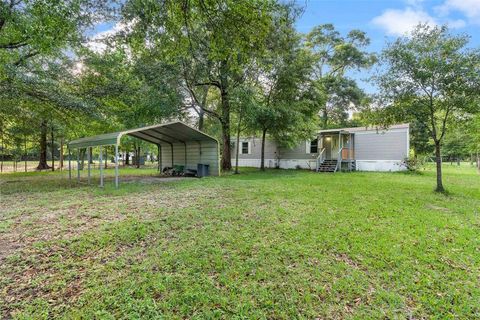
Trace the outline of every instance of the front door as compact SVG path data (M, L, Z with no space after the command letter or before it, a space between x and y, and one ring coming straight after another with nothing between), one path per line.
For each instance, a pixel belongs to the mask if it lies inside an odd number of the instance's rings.
M323 148L325 148L325 159L331 160L331 151L332 141L332 137L328 136L325 136L323 142Z

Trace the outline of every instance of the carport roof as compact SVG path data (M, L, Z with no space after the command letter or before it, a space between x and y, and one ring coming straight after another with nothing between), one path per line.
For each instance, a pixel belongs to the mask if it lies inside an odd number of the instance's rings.
M71 141L68 145L71 148L81 148L97 146L111 145L120 144L120 140L123 135L127 135L156 144L160 144L165 143L169 144L176 143L185 143L189 141L217 141L216 139L180 121L170 122L171 123L160 124L128 130L88 137L83 138Z

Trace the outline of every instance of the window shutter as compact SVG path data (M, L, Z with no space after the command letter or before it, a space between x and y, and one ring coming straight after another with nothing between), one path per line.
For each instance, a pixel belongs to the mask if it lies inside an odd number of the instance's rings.
M239 141L237 148L238 148L238 152L240 155L243 154L242 151L243 148L242 147L243 142L241 141Z
M306 143L306 154L310 154L310 150L311 142L307 140Z
M249 140L248 145L248 154L251 154L251 143Z

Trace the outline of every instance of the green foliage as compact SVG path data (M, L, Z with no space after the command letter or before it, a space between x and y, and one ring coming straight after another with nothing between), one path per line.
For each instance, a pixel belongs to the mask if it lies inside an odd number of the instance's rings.
M16 67L26 64L31 59L38 56L53 56L57 57L63 55L62 49L68 46L72 46L82 40L82 32L107 13L109 1L81 0L69 0L65 1L53 0L40 0L36 1L26 0L0 1L0 34L1 38L0 45L0 81L4 80L11 72L15 72Z
M435 145L436 159L438 164L437 181L437 191L443 191L441 168L441 145L449 125L454 121L462 121L468 115L479 111L480 73L480 51L467 49L468 37L461 35L451 35L446 27L430 27L420 24L412 33L410 37L402 37L393 42L383 51L382 58L384 65L383 71L375 79L381 90L380 100L376 103L382 107L377 120L385 125L401 121L421 121L421 128L427 131Z
M169 0L157 1L143 1L131 0L126 2L123 11L125 23L133 25L127 39L136 54L145 55L166 61L180 68L179 73L182 77L183 87L181 92L185 94L187 106L216 119L221 124L223 145L222 156L222 169L227 170L231 169L230 138L232 108L236 110L231 94L235 88L258 76L252 71L257 69L257 62L269 53L268 43L278 23L293 12L291 6L279 4L272 0L238 1L231 0L213 1L173 1ZM217 90L217 100L212 103L204 103L201 97L208 93L210 88Z
M347 126L349 119L349 111L356 107L361 110L366 98L366 96L362 89L360 89L355 81L346 77L329 75L320 80L315 81L318 88L324 95L323 99L319 99L319 101L326 99L327 101L321 106L322 118L322 124L323 128L336 127L343 127Z
M29 131L29 137L22 136L22 140L28 139L28 149L36 148L36 141L40 140L40 153L46 153L45 131L39 128L47 122L51 125L62 122L62 127L71 124L77 124L78 118L85 114L91 117L97 116L95 102L78 94L78 82L73 72L71 57L73 51L83 40L83 33L100 19L108 17L110 1L82 0L70 0L66 1L50 0L33 1L29 0L0 1L0 122L4 125L2 132L5 132L6 144L10 150L19 149L18 127L23 127L22 132ZM28 130L36 127L36 133ZM34 138L35 133L40 137Z
M322 125L324 129L330 126L341 126L346 124L349 109L361 107L365 101L365 95L361 89L357 86L356 82L350 79L345 75L347 71L365 69L371 67L376 61L376 56L366 51L370 41L365 32L358 30L352 30L346 36L342 36L335 28L332 24L324 24L316 27L307 35L305 45L312 51L315 62L315 71L313 75L315 82L315 86L319 93L319 97L316 102L322 115Z
M316 114L318 110L314 102L316 92L312 86L310 79L313 67L313 59L311 53L302 46L300 37L296 33L293 26L293 20L286 21L282 20L270 38L270 45L271 51L262 59L258 61L258 79L255 84L257 95L257 105L246 119L247 126L253 131L259 132L263 135L268 132L271 137L284 145L291 145L302 138L310 137L314 129Z
M427 26L419 25L409 38L400 38L391 44L384 50L382 60L386 68L386 72L379 74L375 79L381 90L381 101L388 113L384 118L387 122L396 121L409 121L413 119L422 119L434 141L442 139L450 119L456 118L460 119L466 113L473 113L478 111L478 90L480 86L480 75L478 62L480 58L480 51L466 49L468 42L468 37L462 35L458 36L450 34L446 27L439 27L431 28Z
M434 146L430 135L427 128L427 121L416 118L411 120L410 125L410 143L411 147L414 151L415 157L422 155L427 155L431 154L434 150Z

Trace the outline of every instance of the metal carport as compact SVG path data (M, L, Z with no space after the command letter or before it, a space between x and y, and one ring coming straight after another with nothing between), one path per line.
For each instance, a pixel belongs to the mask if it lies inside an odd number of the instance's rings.
M196 169L198 163L205 164L209 164L211 175L219 175L219 144L216 139L180 121L167 123L155 125L89 137L74 140L68 143L69 155L69 179L72 179L71 166L71 149L77 149L99 147L100 175L100 185L104 186L104 179L102 165L103 146L115 145L115 186L118 187L119 183L119 153L118 151L122 136L127 135L158 145L159 159L159 168L161 172L165 166L183 165L187 169ZM80 175L79 156L77 156L77 179L80 180ZM90 159L88 160L88 180L90 183ZM90 157L91 152L87 152L88 158Z

